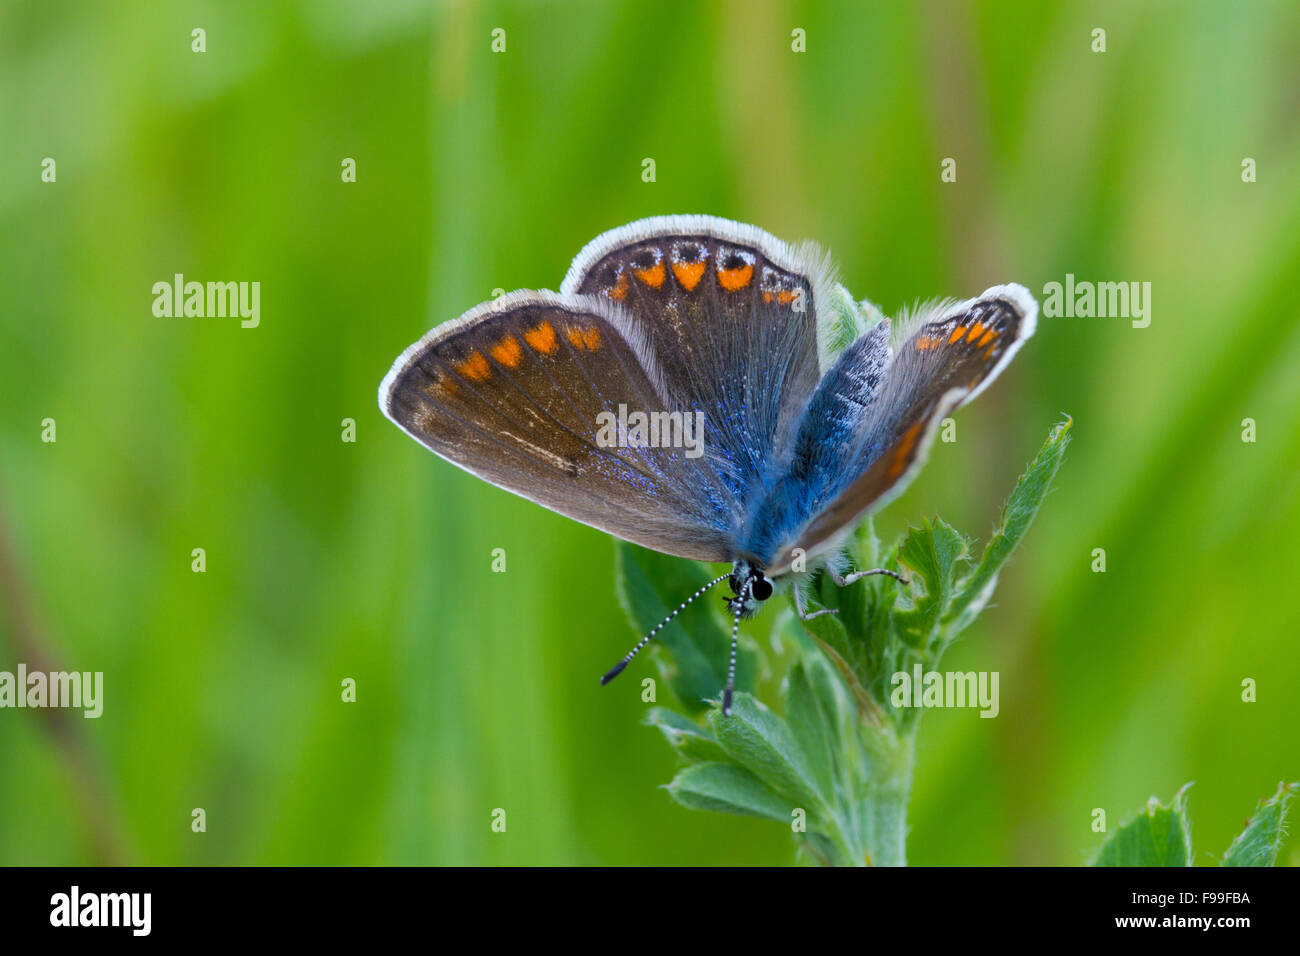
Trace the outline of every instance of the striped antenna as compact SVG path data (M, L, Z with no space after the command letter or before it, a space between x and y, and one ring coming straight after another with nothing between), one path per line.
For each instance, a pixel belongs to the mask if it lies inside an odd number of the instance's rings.
M730 717L734 685L734 679L736 666L739 622L746 599L751 589L751 579L747 579L742 587L740 595L736 597L728 673L723 702L723 717Z
M684 609L708 590L730 576L729 572L711 581L702 587L673 611L644 637L620 662L601 678L600 683L602 687L618 676L643 647L664 627L669 623ZM734 643L733 645L733 665L734 663Z

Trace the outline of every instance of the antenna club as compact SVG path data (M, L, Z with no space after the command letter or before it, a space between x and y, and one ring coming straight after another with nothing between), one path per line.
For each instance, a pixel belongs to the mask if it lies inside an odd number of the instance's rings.
M600 685L603 686L610 682L622 672L629 662L625 659L616 665L600 679Z

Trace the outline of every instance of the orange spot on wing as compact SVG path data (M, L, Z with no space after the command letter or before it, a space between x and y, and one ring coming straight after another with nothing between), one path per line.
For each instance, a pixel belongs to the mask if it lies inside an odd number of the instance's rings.
M442 373L437 381L431 382L423 387L422 391L431 398L437 398L440 396L452 396L456 394L459 389L458 383L454 380Z
M554 354L558 345L556 332L550 322L544 321L531 330L524 333L524 339L533 350L546 354Z
M740 268L734 269L720 269L718 273L719 282L726 291L733 292L745 287L751 281L754 271L753 265L748 264Z
M636 277L641 281L652 288L657 289L661 288L666 278L666 271L663 262L661 261L649 268L635 271Z
M788 305L795 301L797 293L793 290L786 290L782 289L777 294L777 300L779 304Z
M629 287L629 281L626 272L620 272L617 284L606 291L609 298L620 301L626 299Z
M902 437L893 454L888 473L889 479L894 479L900 476L905 468L909 457L918 437L922 422L917 422Z
M522 349L518 342L513 335L507 335L493 347L490 354L498 363L508 368L517 368L522 358Z
M976 344L979 348L987 345L997 337L997 332L993 329L988 329Z
M948 340L949 344L953 344L960 340L967 330L967 326L957 326L951 335Z
M479 352L474 350L466 358L456 365L456 371L462 376L473 381L484 381L491 376L491 368L486 358Z
M570 326L565 333L568 340L576 349L593 351L599 348L601 344L600 332L596 327L582 328L575 326Z
M674 276L686 291L693 291L701 279L706 269L706 263L702 260L694 263L675 262L672 266Z
M985 330L985 326L978 322L973 324L967 337L967 342L973 342L980 338Z

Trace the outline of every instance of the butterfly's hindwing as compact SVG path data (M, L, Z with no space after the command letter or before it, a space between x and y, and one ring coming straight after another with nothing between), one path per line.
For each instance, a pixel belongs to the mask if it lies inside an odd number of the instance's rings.
M883 384L890 357L888 322L882 321L847 346L818 385L805 411L786 470L750 506L743 554L752 561L766 562L789 531L807 519L812 508L831 499L843 483L843 477L853 466L852 445L856 433Z
M989 289L979 298L923 314L910 321L904 320L894 335L897 343L881 383L853 429L853 434L833 456L843 464L843 471L821 469L820 493L808 494L803 526L790 525L780 547L765 557L774 574L788 568L795 548L811 555L828 550L869 511L901 492L924 460L941 420L992 383L1036 327L1037 303L1022 286L1010 285ZM841 367L845 359L853 360L851 347L821 385L823 391L847 371ZM815 419L805 425L820 431Z

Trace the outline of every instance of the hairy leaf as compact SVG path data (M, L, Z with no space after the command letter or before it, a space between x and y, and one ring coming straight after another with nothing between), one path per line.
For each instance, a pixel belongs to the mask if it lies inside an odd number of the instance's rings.
M1041 449L1022 474L1005 505L999 522L976 568L961 584L961 592L955 599L950 613L954 620L951 628L953 635L963 630L986 605L996 585L998 574L1024 536L1050 488L1062 462L1071 438L1072 419L1067 417L1053 428Z
M1183 867L1192 865L1192 849L1189 823L1186 811L1186 793L1191 784L1187 784L1178 791L1170 805L1163 805L1153 796L1145 808L1107 836L1093 862L1094 866L1170 866Z
M1280 784L1277 793L1272 797L1261 801L1242 833L1237 836L1224 855L1220 865L1227 867L1260 866L1275 866L1282 841L1286 835L1285 824L1289 801L1294 797L1300 783Z
M751 773L772 791L789 800L792 806L801 806L809 810L825 807L809 755L804 749L804 741L797 741L786 722L747 692L735 696L731 715L725 717L717 710L708 715L715 738L733 762Z
M727 762L728 758L714 737L695 721L663 707L657 707L649 710L644 722L648 725L657 727L681 756L689 762Z
M946 617L957 588L957 578L968 562L969 544L966 538L937 516L932 523L923 520L921 528L912 528L898 552L898 560L912 572L911 587L914 605L910 610L900 610L895 613L896 632L909 646L927 652L936 646L941 622Z
M667 789L675 801L688 808L762 817L786 823L790 823L795 806L773 793L749 772L730 764L702 763L688 766L679 771Z

